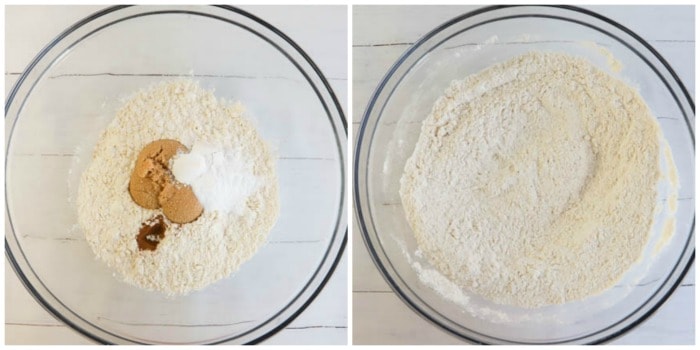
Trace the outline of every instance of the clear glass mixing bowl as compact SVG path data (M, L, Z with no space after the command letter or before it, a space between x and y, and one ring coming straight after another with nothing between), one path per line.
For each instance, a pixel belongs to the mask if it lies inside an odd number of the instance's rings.
M355 211L364 241L376 265L396 294L413 310L442 329L467 341L482 343L517 343L540 344L567 343L600 343L621 335L642 322L658 309L680 283L694 259L694 102L670 66L649 44L626 28L597 14L579 8L534 6L504 7L483 8L457 17L428 33L408 49L392 67L380 83L370 101L359 129L354 161L354 189ZM422 122L428 115L434 102L454 79L461 79L496 63L532 50L548 50L586 57L595 64L637 87L656 117L669 144L678 169L680 184L676 232L660 254L646 253L639 265L634 268L635 278L627 276L617 285L601 295L577 302L531 310L499 305L465 291L475 309L490 310L489 314L470 313L421 282L412 262L431 269L430 264L418 254L416 240L405 218L399 195L399 182L406 161L413 152ZM618 73L610 70L606 49L625 67ZM661 225L656 225L652 237L660 237ZM511 321L499 320L499 315L506 315Z
M168 6L112 7L82 20L59 35L29 65L10 94L6 106L6 256L25 286L49 312L86 336L103 343L257 343L284 327L310 304L330 277L345 246L347 233L345 178L346 121L340 106L324 76L304 51L278 29L244 11L230 7ZM219 97L243 102L264 139L277 150L281 205L279 220L269 236L269 242L233 276L185 297L169 298L133 287L116 279L104 263L97 261L76 224L76 196L80 175L90 160L94 144L120 105L120 99L154 82L189 75Z

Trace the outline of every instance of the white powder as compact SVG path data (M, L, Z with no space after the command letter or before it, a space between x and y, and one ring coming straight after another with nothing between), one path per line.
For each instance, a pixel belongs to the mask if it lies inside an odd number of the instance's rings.
M260 185L260 181L253 173L254 164L240 149L232 148L224 148L203 143L196 142L190 152L176 155L173 159L171 168L176 179L181 182L191 185L198 199L205 209L211 211L219 211L225 213L233 212L239 215L243 214L248 197L256 191Z
M233 273L263 245L277 218L279 209L278 184L272 154L251 123L243 116L243 106L218 100L212 92L204 90L191 80L178 80L158 84L136 94L126 101L97 143L91 163L82 175L77 202L79 223L93 252L127 282L145 289L158 291L170 295L182 295L202 288ZM238 199L236 212L227 213L206 209L195 222L181 225L169 222L167 231L155 251L139 250L135 239L142 224L162 211L145 209L134 203L128 191L129 181L138 153L146 144L159 139L175 139L204 157L209 153L200 151L197 145L206 144L215 145L222 150L232 150L247 164L255 164L249 169L258 182L253 191ZM189 176L196 178L203 177L196 164ZM217 165L212 165L209 170L220 171Z
M552 53L529 53L494 66L464 80L454 82L436 102L429 117L425 120L414 152L407 162L401 182L400 194L407 219L413 230L420 250L437 270L460 288L500 304L531 308L574 301L598 294L614 285L639 259L648 240L653 219L659 178L659 127L640 95L624 83L604 73L583 59Z

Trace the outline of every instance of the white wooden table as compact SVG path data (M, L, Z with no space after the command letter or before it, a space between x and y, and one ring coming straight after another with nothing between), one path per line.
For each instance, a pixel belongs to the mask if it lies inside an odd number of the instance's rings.
M433 28L458 14L473 10L476 6L370 6L354 6L353 11L353 133L354 136L369 98L383 75L409 45ZM355 223L353 227L353 344L461 344L459 340L443 332L414 313L394 294L376 269L368 254ZM646 39L669 61L693 96L695 91L694 80L694 7L623 7L590 6L590 9L621 23ZM646 322L626 335L614 341L615 344L694 344L694 307L694 267L686 277L682 284L662 308Z
M297 6L293 7L265 6L249 6L243 8L264 19L288 35L300 45L319 66L329 80L344 109L347 105L347 8L343 6ZM86 16L104 7L102 6L8 6L6 10L6 47L5 90L7 94L25 67L44 46L64 29ZM283 330L266 341L265 344L347 344L347 309L348 287L347 282L348 260L346 251L330 281L311 306ZM90 340L83 337L51 316L32 298L21 284L7 262L5 272L5 332L6 344L91 344Z

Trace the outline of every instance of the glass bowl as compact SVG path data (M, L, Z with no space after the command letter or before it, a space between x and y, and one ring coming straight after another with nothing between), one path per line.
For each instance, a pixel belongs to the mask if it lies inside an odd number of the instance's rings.
M573 7L501 6L485 8L459 16L439 26L412 45L388 71L371 98L359 129L354 161L354 189L355 211L364 241L377 267L397 295L414 311L440 328L466 341L478 343L523 343L527 344L602 343L623 334L642 322L661 306L680 283L694 259L694 104L685 88L667 62L644 40L619 24L589 11ZM487 312L472 313L421 282L415 264L431 271L432 266L416 252L417 244L412 231L405 218L399 194L399 183L406 161L413 151L424 119L428 116L434 102L454 79L462 79L491 65L532 50L555 51L588 58L595 65L637 87L656 117L668 142L677 166L680 183L676 232L659 255L646 254L634 269L638 278L623 278L617 285L600 295L576 302L531 310L499 305L462 290L471 301L471 308ZM608 65L611 54L625 67L617 74ZM659 236L660 225L656 225L652 237ZM499 319L504 314L510 321Z
M277 332L299 315L322 289L338 263L347 239L345 176L346 121L340 105L323 74L301 48L276 28L247 12L232 7L166 6L128 7L118 5L93 14L64 31L35 57L10 93L6 106L6 256L27 289L50 313L94 341L106 343L256 343ZM232 276L184 297L170 298L133 287L115 278L105 264L96 260L77 224L76 196L80 176L90 159L98 136L114 116L122 98L153 83L178 77L192 77L207 89L215 89L216 97L243 102L262 136L276 150L280 197L280 215L264 246Z

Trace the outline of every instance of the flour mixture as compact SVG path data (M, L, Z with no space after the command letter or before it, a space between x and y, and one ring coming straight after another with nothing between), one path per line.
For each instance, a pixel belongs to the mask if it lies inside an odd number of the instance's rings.
M278 186L273 155L253 126L243 115L243 106L216 99L212 92L204 90L191 80L178 80L159 84L137 93L127 101L101 136L95 148L92 161L82 176L78 196L78 219L87 241L98 258L115 270L127 282L145 289L157 291L170 295L183 295L202 288L233 273L265 243L268 234L276 221L279 209Z
M443 274L460 287L497 303L532 308L578 300L600 293L614 285L640 257L648 239L652 225L660 176L660 129L640 95L632 88L598 69L583 59L555 53L528 53L492 67L461 81L455 81L433 107L431 115L425 120L414 152L406 164L400 192L406 216L424 256Z

